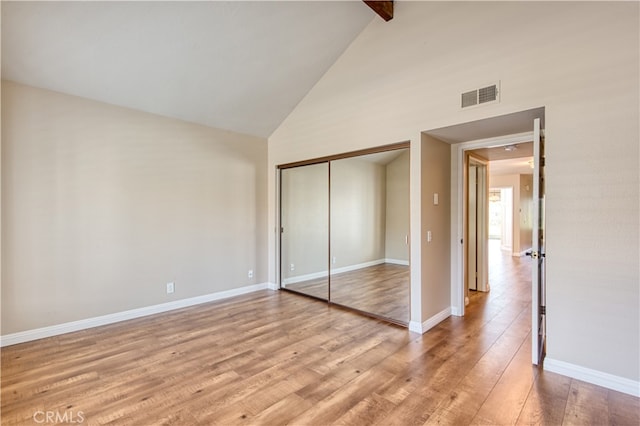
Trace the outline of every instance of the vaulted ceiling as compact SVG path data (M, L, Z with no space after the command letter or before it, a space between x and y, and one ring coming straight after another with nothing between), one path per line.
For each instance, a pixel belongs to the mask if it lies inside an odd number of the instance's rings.
M268 138L357 36L375 17L375 13L360 1L158 2L2 2L2 78L21 83L210 126Z

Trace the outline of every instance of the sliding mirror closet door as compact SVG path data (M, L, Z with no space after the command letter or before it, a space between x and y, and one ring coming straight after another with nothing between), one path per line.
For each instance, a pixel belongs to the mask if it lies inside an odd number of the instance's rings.
M329 242L329 167L327 163L280 169L281 197L280 213L281 223L281 264L280 275L282 288L326 300L329 298L328 264Z
M402 323L409 322L410 290L409 252L409 149L401 149L335 160L330 163L331 235L330 274L331 286L331 302Z

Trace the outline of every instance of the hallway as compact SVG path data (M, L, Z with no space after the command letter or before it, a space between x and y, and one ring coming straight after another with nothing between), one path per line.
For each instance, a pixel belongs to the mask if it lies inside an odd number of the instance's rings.
M489 239L489 250L488 269L490 290L488 293L476 292L473 291L469 292L470 304L479 303L483 305L496 303L500 304L502 300L515 300L522 303L530 304L531 300L531 262L529 257L515 257L500 249L500 240L493 239Z

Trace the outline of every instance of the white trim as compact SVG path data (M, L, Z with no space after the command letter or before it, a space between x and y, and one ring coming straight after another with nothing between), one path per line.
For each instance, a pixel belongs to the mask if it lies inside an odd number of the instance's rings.
M409 330L416 333L423 334L422 328L422 324L416 321L410 321L408 326Z
M338 268L332 268L330 272L333 274L337 274L361 269L386 263L392 263L409 265L409 261L405 261L390 259L379 259L370 261ZM322 271L320 272L312 273L284 279L283 282L284 285L297 283L314 279L327 277L328 275L327 271Z
M0 347L8 346L77 331L137 318L178 309L218 300L224 299L257 291L263 290L269 288L269 283L262 283L190 298L124 311L86 319L49 326L0 336Z
M276 291L277 290L279 289L278 285L276 283L268 282L267 285L267 289Z
M410 264L408 260L404 260L396 259L385 258L384 261L384 263L394 264L406 266L409 266Z
M545 358L543 365L545 371L548 371L563 375L586 382L631 395L636 397L640 397L640 382L603 372L561 361L548 358Z
M361 269L366 268L372 266L383 264L385 263L385 259L378 259L371 261L339 268L332 268L331 271L332 274L337 274Z
M288 278L282 280L283 285L293 284L320 278L324 278L328 276L328 271L322 271Z
M464 192L463 188L464 184L464 152L476 149L502 146L526 142L530 142L533 137L533 131L529 131L521 133L475 140L452 144L452 168L451 173L452 187L455 191L451 197L451 205L452 211L457 211L456 225L452 225L452 230L457 229L457 235L452 235L452 247L456 247L455 252L455 257L452 261L451 289L452 299L452 309L456 310L460 316L464 316L465 311L464 282L464 275L458 272L463 270L463 262L464 258L463 249L464 245L460 243L464 236L464 200L463 202ZM453 182L457 184L453 188Z
M441 322L449 317L452 313L452 307L448 307L431 317L422 323L415 321L410 321L409 326L409 330L418 333L423 334L440 323Z

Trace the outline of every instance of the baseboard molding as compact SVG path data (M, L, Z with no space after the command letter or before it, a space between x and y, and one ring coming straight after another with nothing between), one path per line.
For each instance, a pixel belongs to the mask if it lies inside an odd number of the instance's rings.
M270 290L274 290L274 291L279 289L279 287L276 283L268 282L267 284L267 288Z
M447 307L447 308L436 314L425 321L421 323L414 321L409 322L409 330L418 333L423 334L447 318L452 314L452 307Z
M333 274L337 274L361 269L381 264L388 263L393 263L391 262L387 262L387 259L379 259L370 261L338 268L332 268L330 272ZM284 279L283 282L284 285L293 284L310 280L327 277L328 275L327 270L319 272L292 277Z
M178 309L218 300L224 299L257 291L269 288L270 283L259 284L232 289L200 296L144 307L66 323L0 336L0 347L8 346L54 336L114 323Z
M328 277L328 271L322 271L320 272L312 273L284 279L282 281L283 285L293 284L301 282L308 281L320 278L324 278Z
M621 377L558 360L545 358L544 363L544 370L563 375L586 382L631 395L636 397L640 397L640 382Z
M385 258L384 261L384 263L396 264L398 265L409 266L410 264L408 260L404 260L396 259Z

